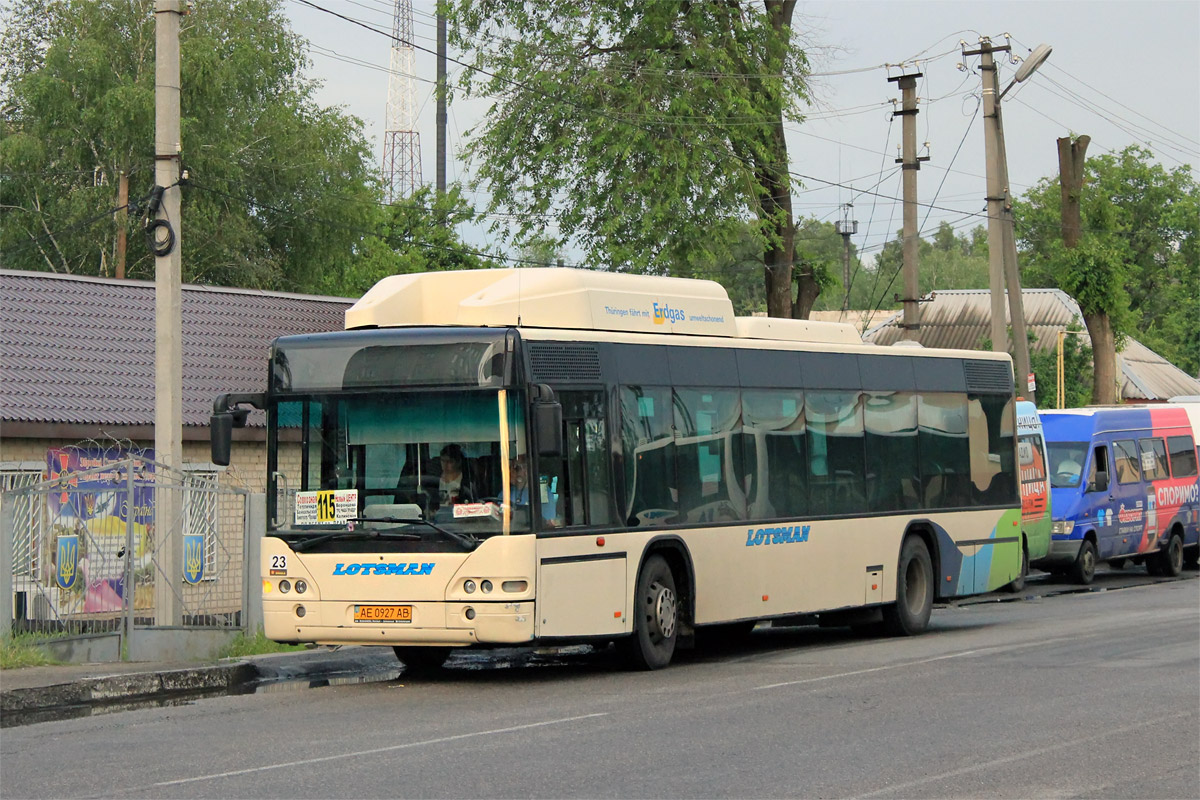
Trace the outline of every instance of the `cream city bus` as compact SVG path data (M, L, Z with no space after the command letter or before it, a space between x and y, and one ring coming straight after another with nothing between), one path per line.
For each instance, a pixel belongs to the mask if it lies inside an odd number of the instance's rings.
M268 415L268 525L261 565L266 636L280 642L391 645L407 666L440 664L453 647L615 642L639 668L666 667L677 647L707 633L746 631L759 621L813 614L818 621L914 634L926 629L934 602L996 589L1020 576L1021 555L1012 368L1005 354L865 345L850 325L735 316L725 291L713 282L561 269L418 273L383 279L346 313L346 331L281 338L274 343L266 393L218 397L213 418L213 461L228 463L231 428L252 404Z

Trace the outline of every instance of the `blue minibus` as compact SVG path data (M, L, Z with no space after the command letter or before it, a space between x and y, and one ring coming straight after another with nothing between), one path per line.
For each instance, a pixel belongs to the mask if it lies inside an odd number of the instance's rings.
M1049 459L1053 527L1049 553L1039 566L1052 572L1069 574L1077 583L1091 584L1097 564L1103 562L1119 568L1129 562L1144 564L1152 575L1177 576L1184 564L1195 565L1200 543L1200 488L1198 481L1195 412L1182 404L1148 406L1074 409L1041 412Z

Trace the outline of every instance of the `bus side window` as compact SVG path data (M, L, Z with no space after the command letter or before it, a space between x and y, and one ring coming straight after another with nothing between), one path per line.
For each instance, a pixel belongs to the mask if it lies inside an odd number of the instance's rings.
M541 463L548 482L548 491L543 497L543 517L552 527L612 524L613 519L609 463L610 450L605 418L603 393L596 391L564 390L558 393L563 409L566 451L561 459L556 459L552 468L548 469L549 460L543 459Z
M1107 491L1109 482L1109 474L1107 458L1107 448L1103 445L1095 447L1087 485L1087 492L1100 492Z

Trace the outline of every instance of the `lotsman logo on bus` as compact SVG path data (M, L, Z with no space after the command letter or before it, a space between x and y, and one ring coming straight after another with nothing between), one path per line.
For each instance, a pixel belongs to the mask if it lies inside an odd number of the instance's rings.
M669 321L672 325L685 319L685 312L681 309L673 308L666 303L653 302L653 316L654 324L659 325Z
M803 526L791 526L756 529L749 529L745 546L807 542L811 526L805 525Z
M435 563L393 563L367 563L337 564L332 574L336 576L341 575L407 575L412 576L432 574Z
M1172 506L1195 502L1200 498L1200 485L1194 484L1183 486L1172 486L1162 487L1157 490L1157 505L1162 506Z

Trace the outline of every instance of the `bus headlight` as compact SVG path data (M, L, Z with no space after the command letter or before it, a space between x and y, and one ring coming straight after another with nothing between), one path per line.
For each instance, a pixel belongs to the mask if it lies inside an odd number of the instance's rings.
M307 584L305 580L301 579L296 579L294 586L295 591L299 594L304 593L307 588Z
M1052 534L1058 536L1065 536L1070 534L1075 526L1074 521L1066 520L1055 520L1052 525Z
M281 593L286 593L290 591L291 585L289 581L285 579L279 581L278 588Z
M469 579L464 582L464 589L466 593L473 593L476 589L476 584L474 580Z

